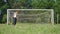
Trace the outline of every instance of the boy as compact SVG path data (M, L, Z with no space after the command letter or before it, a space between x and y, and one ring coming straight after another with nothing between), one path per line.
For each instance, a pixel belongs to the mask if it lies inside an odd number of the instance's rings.
M13 24L16 25L17 19L17 12L14 12L13 17Z

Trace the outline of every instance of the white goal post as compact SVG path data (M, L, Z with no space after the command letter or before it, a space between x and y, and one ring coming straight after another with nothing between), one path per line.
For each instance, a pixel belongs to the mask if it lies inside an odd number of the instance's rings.
M49 17L49 14L50 14L50 20L52 24L54 24L54 10L53 9L7 9L7 24L9 24L9 20L11 20L9 18L11 14L9 13L17 10L17 11L21 11L22 12L22 11L29 11L34 13L34 11L38 12L38 14L26 14L26 15L25 14L18 14L20 16L22 15L22 16L40 16L40 18L37 17L35 20L36 20L36 22L39 20L41 21L41 19L40 20L41 16L43 16L43 17L48 19L47 17ZM24 19L31 19L31 18L24 18ZM44 15L48 15L46 18ZM43 11L45 11L44 13ZM41 12L40 14L39 12ZM40 15L42 15L40 16ZM22 19L22 18L21 19ZM43 20L42 21L43 21ZM47 21L47 20L46 20Z

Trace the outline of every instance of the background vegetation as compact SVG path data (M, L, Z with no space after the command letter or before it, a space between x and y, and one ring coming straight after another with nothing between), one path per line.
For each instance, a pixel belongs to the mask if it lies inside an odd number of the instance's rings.
M5 0L0 0L0 10L2 11L1 14L0 18L1 17L0 19L0 23L6 23L6 21L7 9L54 9L54 19L56 24L57 20L57 14L60 14L59 10L60 12L60 0L9 0L3 1ZM59 15L59 17L60 17L60 16Z

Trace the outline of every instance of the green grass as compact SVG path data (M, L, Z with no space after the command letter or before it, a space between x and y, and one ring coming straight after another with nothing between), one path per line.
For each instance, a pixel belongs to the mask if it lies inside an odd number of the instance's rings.
M15 26L13 25L1 24L0 25L0 34L60 34L60 24L53 25L49 24L38 24L26 23L17 23Z

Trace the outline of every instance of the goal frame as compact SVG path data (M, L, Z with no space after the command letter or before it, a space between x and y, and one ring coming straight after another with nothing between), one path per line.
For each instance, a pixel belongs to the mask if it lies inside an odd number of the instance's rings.
M7 24L9 24L9 10L51 10L51 23L54 24L54 10L52 9L7 9Z

